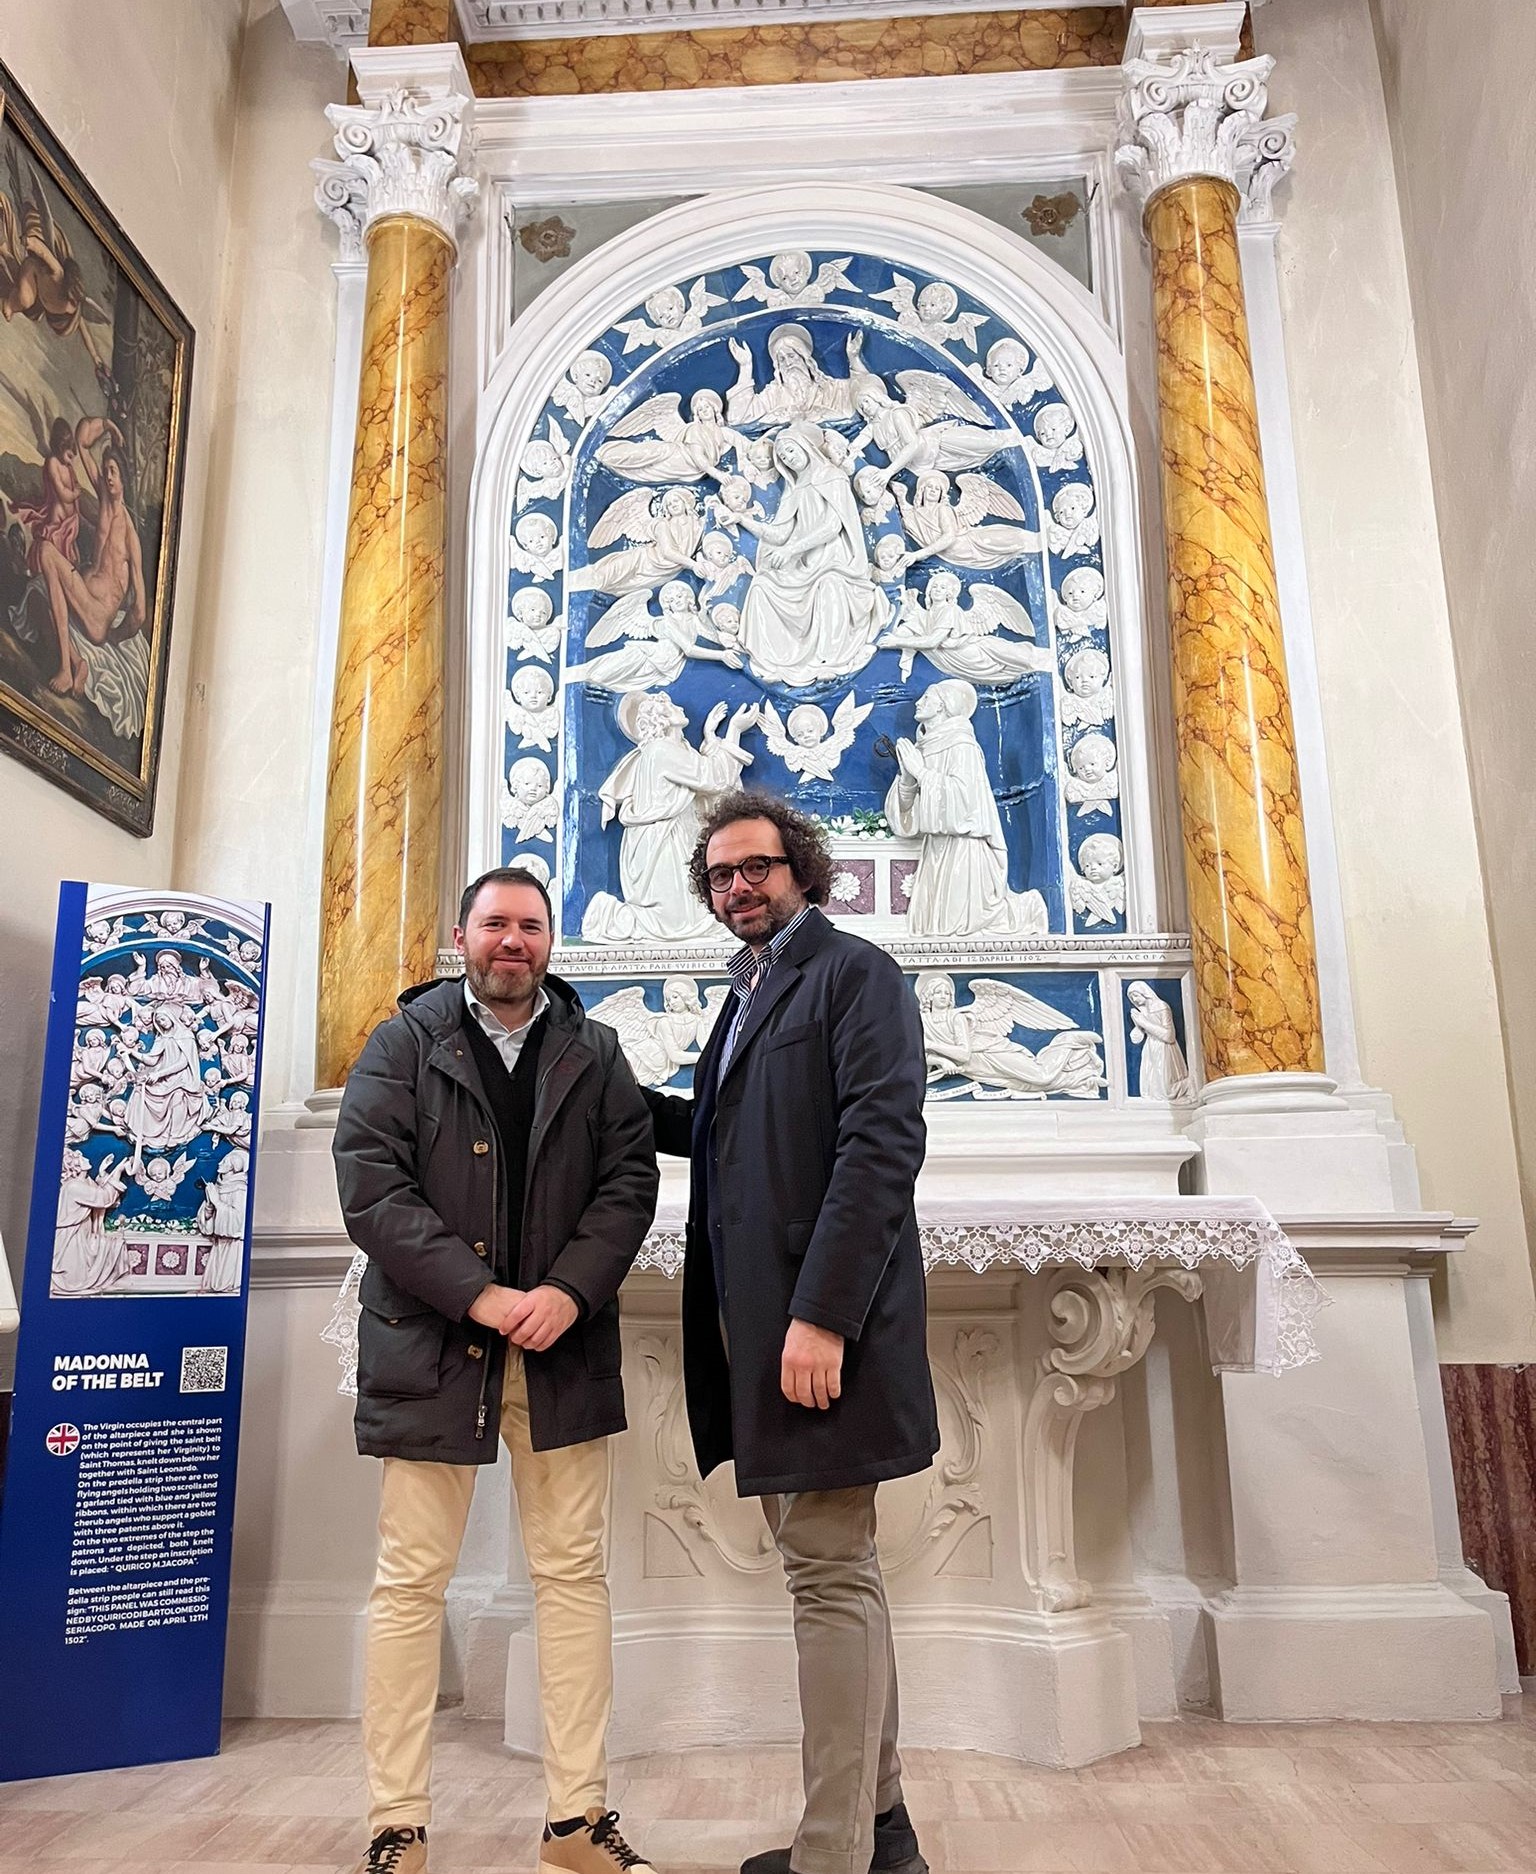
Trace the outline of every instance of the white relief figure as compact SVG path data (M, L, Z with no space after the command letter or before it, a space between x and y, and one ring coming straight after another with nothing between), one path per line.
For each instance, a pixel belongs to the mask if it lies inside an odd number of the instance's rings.
M1098 815L1109 816L1119 796L1116 746L1112 739L1100 732L1094 731L1083 736L1072 746L1067 757L1069 773L1064 786L1065 797L1082 819Z
M878 472L888 482L900 472L956 471L976 468L1012 443L1009 433L990 425L982 408L939 373L911 370L894 374L904 399L899 403L879 378L867 373L860 381L855 407L866 426L851 444L855 454L872 442L889 458L887 466Z
M195 918L180 909L171 908L161 913L147 912L143 914L143 923L146 932L163 940L190 939L204 934L206 926L203 919Z
M547 437L531 439L525 446L519 459L516 503L519 508L540 500L558 500L566 488L570 467L570 442L553 418L546 418Z
M870 295L870 299L889 303L895 312L898 329L919 335L930 343L942 347L954 339L974 353L977 349L976 333L986 321L986 314L959 314L959 295L953 287L944 282L931 282L918 291L913 281L898 273L893 273L893 286L888 290Z
M625 334L624 356L639 348L665 348L698 335L709 311L726 303L725 299L707 292L704 278L700 277L689 287L686 297L678 286L668 285L652 293L643 303L644 317L618 323L617 329Z
M84 934L92 948L98 951L119 946L125 936L125 920L121 917L109 920L98 919L85 923Z
M743 660L741 654L741 624L739 607L731 603L721 602L711 606L709 615L711 628L722 650L730 654L727 660L732 663L732 667L739 667Z
M897 622L879 640L880 647L900 650L902 680L909 679L917 653L922 653L943 675L986 684L1010 684L1024 675L1048 671L1052 665L1052 652L1033 643L1035 625L1025 606L999 587L975 583L964 595L959 577L946 569L933 573L921 598L911 589L906 590Z
M203 1083L197 1040L173 1006L161 1004L153 1014L153 1036L147 1049L131 1051L135 1067L128 1107L128 1128L133 1143L132 1170L136 1178L143 1169L145 1151L164 1152L185 1144L202 1130L211 1107Z
M87 1030L75 1045L71 1065L71 1085L77 1087L88 1081L101 1082L112 1053L112 1047L103 1029L93 1028Z
M252 1115L249 1108L250 1093L242 1088L237 1088L228 1095L227 1103L216 1109L210 1116L205 1129L210 1133L223 1138L235 1145L249 1146L252 1135Z
M876 578L887 585L902 582L909 558L903 538L896 534L883 534L877 540L871 557Z
M223 940L223 948L232 960L253 975L260 975L263 961L261 944L254 939L244 938L231 931Z
M692 395L687 419L683 419L680 395L670 392L651 397L608 428L607 439L596 448L596 459L616 474L644 483L696 482L708 478L723 479L721 465L727 454L743 440L724 421L724 401L719 392L707 388Z
M85 1154L75 1147L66 1147L62 1156L62 1172L49 1291L56 1296L91 1296L110 1288L122 1274L122 1243L105 1231L106 1217L119 1201L130 1170L126 1159L118 1161L108 1155L94 1172Z
M701 997L697 982L683 977L669 977L662 983L662 1009L656 1012L646 1005L644 988L638 984L615 992L588 1011L588 1018L604 1023L616 1030L624 1055L641 1086L663 1088L681 1069L695 1064L729 992L728 985L714 985Z
M505 709L507 726L518 739L521 747L551 751L560 726L560 712L555 700L555 684L551 673L536 664L519 667L513 674L506 694Z
M204 1182L205 1197L195 1220L197 1229L210 1239L211 1246L198 1292L206 1294L238 1294L241 1282L249 1184L249 1152L239 1148L229 1151L219 1163L215 1177Z
M762 269L752 264L742 265L743 283L733 296L735 302L761 302L772 310L822 306L833 292L854 290L846 276L852 257L826 261L814 271L811 255L802 251L792 251L772 257L765 278Z
M1164 1101L1183 1101L1192 1098L1192 1084L1187 1064L1178 1040L1174 1012L1147 981L1134 981L1126 989L1131 1018L1130 1041L1141 1049L1139 1091L1140 1098Z
M505 629L507 648L521 660L534 659L548 663L557 659L565 627L564 615L555 618L552 597L537 586L524 586L512 594Z
M791 424L774 441L774 459L783 481L779 502L771 520L742 519L742 526L758 538L755 565L741 608L741 643L754 675L762 681L801 684L854 674L870 660L890 603L872 577L863 528L847 469L829 460L820 447L820 432L814 425Z
M1047 405L1037 413L1033 421L1031 435L1023 440L1026 453L1037 468L1051 472L1066 472L1077 468L1083 460L1083 448L1072 413L1065 403L1057 402Z
M752 574L752 563L740 553L734 540L725 531L713 530L704 535L692 569L704 580L699 597L706 606L720 599L743 577Z
M513 831L521 842L531 840L553 843L553 828L558 819L559 807L550 773L544 762L535 756L523 756L511 765L503 792L501 817L503 826Z
M150 1159L138 1174L138 1182L148 1198L155 1202L168 1203L174 1199L177 1191L196 1161L190 1156L181 1152L173 1164L163 1157Z
M552 582L560 571L558 551L559 529L555 521L546 514L536 512L520 516L514 525L509 550L509 563L512 569L529 577L541 584Z
M588 350L579 354L569 367L568 376L558 384L553 394L554 400L580 430L589 421L601 414L616 393L612 386L612 364L601 351Z
M529 852L515 854L508 863L510 867L526 871L548 889L552 878L552 870L548 859L540 854Z
M650 613L648 593L632 594L610 607L588 634L587 648L599 647L599 654L567 668L566 682L584 682L615 691L635 691L669 685L677 680L689 659L717 662L740 669L742 658L736 649L715 648L701 640L714 635L714 626L700 614L696 593L685 582L674 580L663 585L659 594L660 614ZM600 649L627 634L628 641L612 652Z
M242 1033L253 1043L259 1030L260 1022L259 1001L253 991L237 981L230 981L221 985L207 960L200 958L198 979L205 1008L214 1018L216 1035Z
M1101 649L1091 646L1074 652L1066 659L1062 667L1063 689L1059 697L1060 718L1064 726L1102 728L1114 715L1114 702L1109 658Z
M984 364L972 364L966 367L976 382L1010 412L1024 408L1035 396L1055 388L1053 378L1038 356L1032 360L1027 347L1016 338L1006 337L995 342L989 347Z
M830 724L825 711L815 704L802 704L790 709L787 720L781 719L772 702L765 701L760 707L759 721L769 750L799 779L831 782L844 754L852 745L858 728L872 712L873 702L859 706L852 690L836 706Z
M68 1145L81 1146L95 1130L112 1130L105 1115L105 1088L93 1081L86 1081L71 1096L65 1117L65 1140Z
M199 980L187 974L179 954L166 949L156 953L152 972L142 953L133 953L135 968L126 985L128 995L157 1007L189 1008L201 1004L204 992Z
M958 1007L952 978L942 972L923 972L916 980L915 989L922 1020L929 1083L959 1075L966 1084L934 1095L940 1099L964 1097L1044 1100L1052 1094L1093 1100L1105 1084L1099 1034L1077 1028L1071 1018L1013 985L992 979L974 979L966 985L972 999L966 1007ZM1051 1038L1038 1053L1011 1039L1015 1029L1049 1034Z
M1095 567L1081 567L1069 572L1062 581L1054 611L1057 634L1068 641L1074 641L1108 629L1108 610L1103 575Z
M861 516L867 525L877 527L894 515L897 508L896 496L890 485L890 479L886 472L871 465L858 468L853 477L853 487L860 506Z
M582 938L597 943L706 941L719 931L712 916L693 894L688 867L700 824L700 806L735 784L753 757L741 748L742 737L758 718L755 706L743 705L733 713L723 736L718 732L728 706L719 702L707 717L698 750L686 742L687 715L668 695L633 692L621 698L614 713L619 729L635 745L598 788L604 828L617 818L622 828L619 864L621 897L599 891L589 902L582 920Z
M715 525L736 537L744 517L761 518L764 512L762 505L754 497L752 483L745 475L725 475L717 490L706 500L709 514ZM764 486L771 476L765 473L762 478Z
M592 528L587 540L588 552L605 548L622 539L632 543L569 573L568 584L572 590L594 590L616 595L648 592L689 567L697 553L705 527L697 494L691 488L674 486L655 493L644 487L629 491L608 506Z
M911 936L1041 935L1048 929L1048 910L1039 891L1012 892L1007 885L1008 854L994 789L971 721L979 700L975 688L965 680L947 679L930 687L917 700L918 737L897 741L899 772L886 797L885 816L897 836L923 840L907 910L907 929Z
M763 387L756 387L752 354L747 343L732 337L727 344L739 373L727 396L727 414L731 424L839 421L853 417L856 391L869 377L860 364L863 333L855 330L846 341L847 376L838 377L825 372L816 360L813 338L807 326L787 321L773 327L765 342L771 371Z
M1078 850L1076 871L1069 868L1068 895L1071 907L1088 927L1112 924L1124 915L1126 898L1122 843L1116 835L1097 832L1084 839Z
M1056 491L1050 505L1051 518L1046 529L1048 550L1058 558L1076 557L1091 551L1099 545L1101 536L1093 489L1090 484L1073 482Z
M976 472L957 477L958 495L951 501L949 477L937 472L919 475L911 498L898 486L898 498L908 535L918 545L910 560L937 557L971 570L994 570L1040 548L1040 536L1023 525L1025 512L1013 495L990 477Z

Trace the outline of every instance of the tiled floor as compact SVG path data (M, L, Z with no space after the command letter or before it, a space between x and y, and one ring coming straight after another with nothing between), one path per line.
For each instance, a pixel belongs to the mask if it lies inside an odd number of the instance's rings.
M1536 1712L1481 1726L1358 1725L1239 1727L1198 1720L1145 1727L1143 1748L1077 1773L1048 1772L965 1752L907 1752L907 1795L934 1874L1536 1874ZM0 1790L0 1874L332 1874L351 1865L361 1846L362 1785L356 1727L345 1723L271 1720L233 1724L218 1760L16 1784ZM733 1874L744 1856L787 1840L797 1809L798 1757L784 1749L752 1753L704 1752L635 1759L616 1767L612 1792L630 1838L668 1872ZM495 1726L440 1720L436 1817L431 1842L434 1874L523 1874L532 1868L543 1794L536 1766L504 1755Z

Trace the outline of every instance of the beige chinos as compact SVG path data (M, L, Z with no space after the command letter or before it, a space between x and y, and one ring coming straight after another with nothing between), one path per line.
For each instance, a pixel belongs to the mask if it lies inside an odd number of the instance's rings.
M508 1345L500 1430L511 1459L513 1485L534 1600L549 1819L564 1820L607 1806L605 1740L612 1702L611 1616L604 1555L609 1466L607 1438L537 1454L531 1446L522 1350ZM445 1593L457 1563L479 1466L385 1458L379 1523L380 1553L369 1609L366 1649L363 1737L370 1796L370 1832L430 1822L431 1728L438 1694Z

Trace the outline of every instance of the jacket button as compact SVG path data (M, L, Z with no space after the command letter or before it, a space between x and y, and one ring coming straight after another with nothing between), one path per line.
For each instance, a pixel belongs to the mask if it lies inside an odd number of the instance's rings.
M476 1140L473 1144L473 1151L475 1155L485 1155L489 1150L489 1143L484 1140Z
M470 1358L477 1360L483 1358L483 1350L479 1345L471 1344L467 1350Z
M486 1257L488 1253L487 1248L484 1242L476 1242L473 1246L475 1253L482 1258Z

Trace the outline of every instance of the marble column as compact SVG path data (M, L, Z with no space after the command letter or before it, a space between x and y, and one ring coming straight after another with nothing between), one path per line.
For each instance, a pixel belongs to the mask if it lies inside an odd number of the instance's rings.
M450 298L458 229L478 187L463 171L472 149L469 92L457 47L419 48L423 83L402 88L392 64L389 84L371 99L359 70L360 105L329 108L340 162L318 164L320 205L366 246L367 276L359 392L342 585L325 814L316 1080L322 1090L341 1085L373 1026L391 1012L399 989L431 976L438 935L445 613L447 384Z
M1270 58L1233 63L1207 45L1169 49L1156 34L1177 29L1169 11L1133 38L1129 51L1157 50L1161 57L1128 56L1118 165L1141 199L1153 273L1163 491L1182 835L1202 1043L1207 1077L1321 1074L1324 1061L1308 867L1237 236L1243 188L1270 172L1277 145L1289 143L1289 121L1263 121Z

